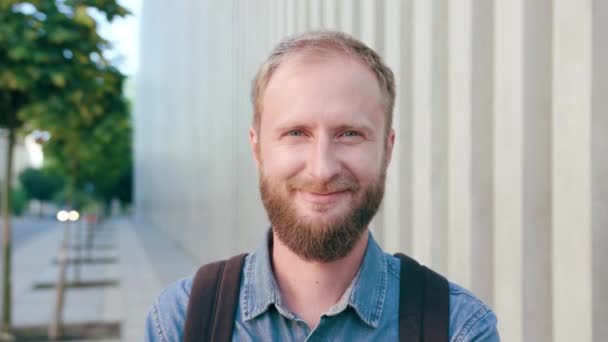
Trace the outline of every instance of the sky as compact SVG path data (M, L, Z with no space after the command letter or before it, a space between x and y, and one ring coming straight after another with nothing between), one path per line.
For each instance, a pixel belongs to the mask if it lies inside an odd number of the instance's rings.
M132 14L124 18L119 18L110 23L103 20L99 20L99 32L101 36L112 43L112 49L108 51L106 56L124 73L129 76L134 76L137 71L138 63L138 53L139 43L138 38L139 32L139 22L143 0L118 0L118 3L129 10Z

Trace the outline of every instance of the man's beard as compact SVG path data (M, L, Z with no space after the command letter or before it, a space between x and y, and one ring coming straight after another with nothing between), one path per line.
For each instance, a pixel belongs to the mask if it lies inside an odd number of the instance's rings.
M351 251L376 213L381 203L384 192L386 173L384 166L377 179L365 188L359 190L359 184L350 177L339 177L325 184L316 183L312 181L302 182L291 180L287 182L286 191L270 181L260 171L260 188L261 196L274 232L281 241L293 252L306 261L329 262L343 258ZM353 197L348 209L334 217L326 219L309 219L299 212L295 205L294 200L289 198L289 193L298 190L317 192L350 191ZM314 207L320 212L331 209L321 204Z

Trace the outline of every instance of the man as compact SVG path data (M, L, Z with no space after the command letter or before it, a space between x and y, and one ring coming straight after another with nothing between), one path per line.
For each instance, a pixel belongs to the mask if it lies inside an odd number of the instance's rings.
M398 341L399 334L400 259L383 252L367 228L383 198L386 171L391 159L395 138L391 124L395 95L394 75L375 52L350 36L334 32L316 32L293 37L279 44L257 73L252 94L254 117L249 135L253 156L259 172L260 193L272 227L260 247L245 258L235 311L232 339L236 341L274 340L279 341L363 340ZM499 341L495 316L488 307L464 289L449 283L449 341ZM147 331L150 341L181 341L193 279L189 277L166 288L153 305L147 320Z

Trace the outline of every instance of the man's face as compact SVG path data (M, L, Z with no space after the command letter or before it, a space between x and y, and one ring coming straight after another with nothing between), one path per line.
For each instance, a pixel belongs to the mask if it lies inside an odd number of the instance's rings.
M391 156L394 139L393 130L386 136L386 118L381 93L375 76L366 66L345 56L327 56L305 61L295 57L284 62L271 78L262 100L263 111L258 128L250 130L250 138L255 159L259 170L261 195L274 231L280 240L295 253L309 261L328 262L344 257L352 248L365 230L380 205L384 190L385 173Z

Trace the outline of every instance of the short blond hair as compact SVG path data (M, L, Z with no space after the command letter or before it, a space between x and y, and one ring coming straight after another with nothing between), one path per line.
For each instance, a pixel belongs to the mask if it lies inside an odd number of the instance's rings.
M392 126L392 119L395 100L395 82L393 73L376 52L357 39L345 33L332 31L313 31L289 37L281 42L274 48L269 56L259 69L253 81L251 98L254 110L253 123L254 127L259 130L259 126L262 109L262 101L265 91L272 76L282 63L290 57L297 55L306 55L319 56L335 54L342 54L361 62L368 67L375 75L383 97L386 119L386 131L388 132Z

